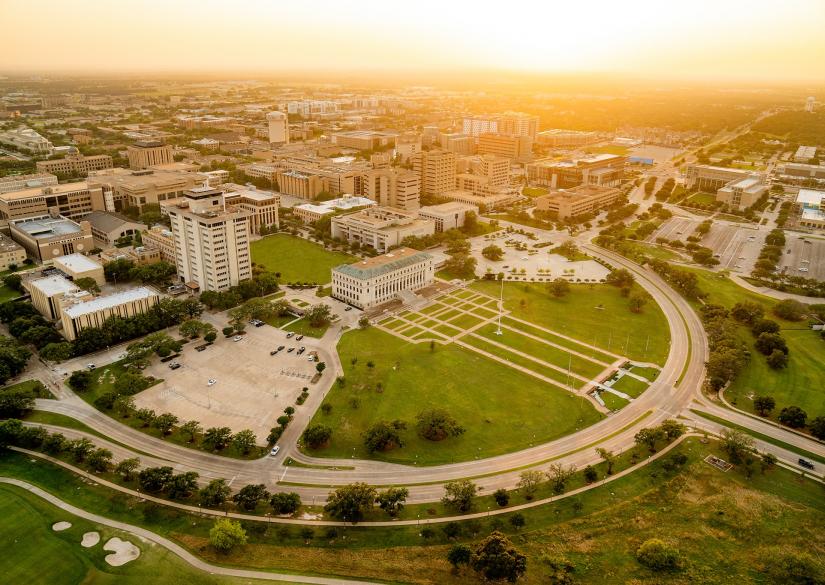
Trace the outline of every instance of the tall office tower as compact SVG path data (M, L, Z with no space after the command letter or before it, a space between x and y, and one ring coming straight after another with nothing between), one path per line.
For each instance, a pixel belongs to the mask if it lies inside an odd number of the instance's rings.
M200 290L218 291L227 289L251 277L250 234L250 212L226 205L223 192L207 187L198 187L184 192L183 197L162 202L161 206L170 218L173 237L178 275L182 282L196 284Z
M140 140L127 147L127 154L130 168L134 170L142 170L154 165L171 164L174 160L171 145L167 145L158 140Z
M382 168L373 170L365 174L363 182L365 196L375 201L382 207L392 207L409 211L416 211L420 206L420 189L421 179L418 173L411 171L406 171L389 168Z
M269 142L272 144L285 144L289 143L289 135L288 116L284 112L274 111L267 114L268 132Z
M455 190L456 180L456 157L455 153L439 150L423 151L412 157L414 171L420 175L421 194L427 196L437 196L447 191Z

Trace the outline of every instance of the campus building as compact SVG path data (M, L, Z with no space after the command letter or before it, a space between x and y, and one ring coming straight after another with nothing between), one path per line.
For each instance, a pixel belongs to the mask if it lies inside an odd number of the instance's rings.
M64 336L70 341L74 340L83 329L101 327L106 320L112 317L130 318L147 312L155 305L159 303L160 297L155 291L146 287L137 287L109 295L83 300L72 297L63 297L61 304L60 317Z
M91 258L82 254L76 253L75 253L53 259L53 266L59 270L73 281L83 278L92 278L99 285L105 284L105 278L103 266Z
M171 170L163 170L149 169L138 171L116 168L93 173L89 180L104 186L104 196L107 200L106 211L122 211L129 207L134 207L140 210L147 205L157 205L163 201L180 197L188 189L208 183L208 177L201 173Z
M43 187L36 187L0 194L0 219L9 220L50 214L58 214L71 219L78 219L96 210L101 210L105 208L105 198L102 186L98 184L84 181Z
M435 224L432 220L419 219L417 213L391 208L375 207L349 214L333 217L331 223L331 236L351 243L356 241L362 246L370 246L381 253L391 247L399 245L406 237L432 235L435 231Z
M253 188L241 190L224 192L225 203L237 209L250 213L249 222L251 233L260 235L262 227L279 227L279 218L278 211L280 203L280 196L271 192L261 191Z
M420 177L420 194L426 196L438 196L447 191L455 189L456 175L456 157L454 153L441 150L431 150L422 152L412 157L413 169Z
M716 192L716 200L721 202L727 205L731 208L742 210L746 209L756 204L759 199L768 193L769 188L759 176L753 175L744 178L732 181L727 184Z
M285 144L289 143L290 134L287 114L279 111L274 111L267 114L266 117L268 128L268 139L271 144Z
M476 137L488 133L499 134L509 136L523 136L535 140L538 129L539 120L538 116L515 112L507 112L502 114L490 115L481 115L464 118L462 122L462 133Z
M134 236L148 227L145 224L139 223L109 212L103 211L93 211L82 218L89 223L91 227L93 236L99 247L108 247L116 245L119 239L129 236Z
M580 131L561 129L550 129L538 133L535 140L538 144L552 148L577 147L584 146L595 143L599 141L599 137L598 133L590 131Z
M34 174L14 175L0 177L0 194L33 188L50 186L58 184L58 178L54 175L47 173L32 173Z
M174 162L173 154L171 145L167 145L158 140L140 140L127 147L127 155L129 163L129 167L134 170L140 170L148 168L155 165L169 164Z
M817 147L813 146L808 146L800 145L794 155L793 161L797 163L808 163L816 157Z
M152 249L158 250L161 260L174 264L176 263L175 247L173 233L169 229L164 226L155 226L141 233L141 240L144 247Z
M512 161L525 162L532 160L532 139L528 136L512 136L503 134L485 133L478 136L477 153L483 155L490 154L505 158Z
M57 215L44 215L26 218L9 220L9 225L12 238L21 245L37 260L41 262L49 261L55 258L77 252L86 253L94 248L93 238L90 224L85 221L75 222L65 217Z
M113 160L111 156L103 154L99 155L85 156L77 152L68 154L65 158L42 161L38 161L36 165L38 172L66 175L87 175L91 171L113 168Z
M809 189L800 189L795 202L795 209L799 216L798 222L799 226L812 229L825 229L825 191Z
M304 199L310 200L314 199L323 191L327 190L325 182L318 175L310 174L295 170L276 171L275 176L280 192Z
M692 164L687 167L685 174L685 185L688 190L694 189L709 192L715 192L723 187L732 181L742 180L754 174L744 170L710 165Z
M783 179L808 179L825 180L825 165L817 165L798 163L787 163L779 169ZM0 184L0 190L3 188Z
M408 248L399 248L388 253L351 264L338 266L332 270L332 297L362 309L367 309L397 298L402 298L411 292L432 284L434 276L433 258L429 254Z
M0 145L8 146L15 150L27 152L36 155L51 155L54 148L52 143L33 129L22 127L19 128L0 132Z
M597 213L609 206L621 200L622 196L620 189L591 185L583 185L569 189L556 191L535 199L537 211L555 213L559 221L590 213Z
M365 207L373 207L378 204L373 200L365 197L346 195L344 197L317 203L309 203L297 205L292 208L293 215L299 218L305 223L312 223L326 216L331 215L337 212L348 211L353 211Z
M364 174L363 182L363 192L364 196L375 201L382 207L393 207L409 211L416 211L420 206L420 175L415 172L390 168L374 169Z
M185 192L182 198L161 202L161 209L170 219L175 248L175 261L179 278L191 288L216 291L225 290L252 276L250 249L250 212L226 205L223 192L206 187L198 187Z
M442 232L461 227L464 225L467 214L471 212L478 215L479 211L478 207L468 204L455 201L451 201L442 204L422 207L418 211L419 218L435 222L435 232Z
M394 133L360 130L339 132L333 135L333 142L340 147L351 148L358 150L376 150L385 147L394 147L398 135Z
M62 302L64 296L87 300L93 298L92 294L82 290L61 274L53 274L45 277L22 281L24 289L29 292L32 304L39 313L49 320L59 320Z
M26 250L21 246L15 242L9 237L4 234L0 233L0 271L7 271L11 265L15 265L20 266L27 258Z
M566 189L582 185L591 185L607 187L616 187L620 185L622 180L627 157L609 154L599 154L578 159L558 160L546 159L527 165L528 180L530 184L545 186L551 189Z
M439 142L441 149L459 155L471 155L476 153L476 145L474 137L460 133L441 133L439 136Z

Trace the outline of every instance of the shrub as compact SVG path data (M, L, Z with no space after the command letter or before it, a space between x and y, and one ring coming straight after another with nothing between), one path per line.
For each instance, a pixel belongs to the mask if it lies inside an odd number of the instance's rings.
M653 538L647 540L637 549L636 554L637 560L642 564L655 571L670 571L678 569L680 565L680 555L677 549L672 547L661 540Z

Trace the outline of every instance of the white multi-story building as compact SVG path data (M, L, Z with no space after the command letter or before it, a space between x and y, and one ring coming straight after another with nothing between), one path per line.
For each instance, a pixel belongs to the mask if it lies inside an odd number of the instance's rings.
M196 285L202 291L208 290L215 291L225 290L251 277L250 234L250 212L227 206L222 192L206 187L199 187L185 192L182 198L161 202L161 209L170 219L175 248L175 260L179 278L190 286Z
M289 127L287 114L278 111L274 111L267 114L266 118L268 125L268 139L271 144L285 144L289 143Z
M418 210L419 218L434 221L436 232L442 232L462 227L464 225L467 213L474 213L478 215L479 210L476 206L455 201L451 201L441 204L422 207Z
M383 255L363 260L353 264L339 266L332 269L332 297L362 309L367 309L402 296L406 293L426 287L434 281L434 265L432 255L409 248L399 248Z
M0 194L34 188L52 186L58 184L57 176L49 173L33 173L35 174L13 175L4 177L0 177Z
M319 100L302 100L298 101L291 101L287 103L287 110L288 114L297 114L307 118L312 115L338 113L339 109L339 104L333 101Z
M462 125L462 133L475 137L489 133L509 136L528 137L535 140L538 129L539 117L517 112L507 112L502 114L473 116L464 118Z
M430 220L419 219L416 212L410 212L392 208L374 207L350 214L333 217L331 223L331 234L333 238L338 238L350 242L357 242L363 246L370 246L380 252L385 252L389 247L400 245L405 238L411 236L419 237L435 233L435 223Z
M64 336L69 340L74 340L83 329L101 327L106 320L112 317L130 318L148 311L159 302L160 296L153 290L146 287L137 287L112 294L87 300L76 299L64 296L61 303L60 317L62 324Z
M37 155L51 155L53 151L54 147L52 143L33 129L22 127L16 129L0 132L0 144L8 146L21 151L25 151Z

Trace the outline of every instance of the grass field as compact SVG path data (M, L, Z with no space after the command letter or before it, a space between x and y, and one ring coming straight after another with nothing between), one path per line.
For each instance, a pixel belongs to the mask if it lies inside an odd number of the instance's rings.
M188 584L195 585L241 583L250 581L216 577L190 567L167 550L144 542L127 534L96 525L71 515L16 487L0 485L0 541L4 542L4 553L0 558L0 574L4 583L25 583L35 585L73 585L82 583L108 585L152 583L163 584ZM103 559L110 553L103 550L103 546L110 537L118 537L138 545L141 550L140 558L121 567L112 567ZM80 545L83 533L95 530L101 534L101 542L93 548L85 548ZM69 521L73 526L67 530L55 533L50 527L57 521Z
M437 346L431 351L428 343L412 344L374 328L346 333L337 347L345 370L345 387L335 385L323 401L333 408L329 415L318 412L312 421L329 425L334 429L330 446L311 452L318 456L373 458L398 462L433 465L496 455L548 441L598 421L601 417L587 401L544 383L529 375L503 366L489 359L455 345ZM466 430L462 436L432 443L417 436L413 428L417 413L434 406L448 410ZM362 434L376 421L397 419L407 422L409 428L401 433L407 442L403 448L372 455L365 450ZM355 398L361 403L354 409L349 402Z
M306 240L285 234L276 234L251 243L252 261L258 264L265 266L268 271L281 273L281 283L298 282L313 282L324 284L331 281L331 268L343 264L355 262L356 258L346 253L326 251L322 246Z
M804 322L790 322L780 319L771 313L771 308L778 302L769 297L746 290L725 276L698 269L690 269L698 276L700 289L709 294L707 301L731 308L736 302L749 301L762 305L766 312L766 317L777 321L782 328L782 334L789 347L789 362L787 368L780 370L771 369L762 355L753 350L749 363L725 392L726 398L738 407L750 412L754 412L752 401L753 396L768 395L775 399L777 405L770 417L775 420L783 407L793 405L799 406L808 413L809 420L817 416L825 416L825 344L816 332L809 330ZM740 327L741 337L749 347L753 348L754 338L746 327Z
M724 474L701 461L709 453L720 455L713 443L705 445L691 438L676 450L687 455L687 464L679 471L666 471L659 461L617 480L574 497L522 511L527 525L518 532L509 525L509 515L482 518L473 525L460 522L457 540L473 546L494 528L505 532L517 548L527 556L527 573L518 583L533 585L548 583L547 567L540 559L547 554L563 556L575 566L575 584L711 584L775 583L763 573L767 560L778 551L809 552L821 571L825 540L821 527L825 519L825 503L820 485L779 468L747 478L739 468ZM347 527L330 536L316 526L309 540L299 536L299 528L260 524L261 530L249 531L250 544L220 556L205 546L210 520L155 507L110 492L101 486L85 484L71 473L12 452L0 460L0 472L35 483L75 505L112 518L139 525L175 539L206 559L220 564L300 573L331 574L419 585L467 585L480 581L470 570L454 575L444 557L453 543L444 536L441 525L432 525L432 539L422 539L420 526L383 528ZM685 565L676 573L653 573L635 561L634 551L647 538L662 538L678 548ZM175 575L178 581L150 580L154 583L202 583L198 575L177 574L143 548L145 556L119 570L130 576L152 565L158 575ZM29 516L16 524L49 526L55 516ZM7 547L2 568L20 561ZM63 562L62 550L50 549L51 557L41 559ZM54 533L37 532L40 539L55 538ZM10 514L24 507L14 500ZM29 547L20 554L38 554ZM523 497L514 493L512 498L522 503ZM21 490L19 498L33 499ZM87 583L108 582L91 579Z
M651 299L640 314L630 313L627 304L627 298L621 296L619 289L608 285L571 285L572 290L567 296L557 299L548 294L541 284L515 283L505 283L504 288L505 307L511 311L513 316L554 330L597 347L637 360L663 364L669 351L669 329L663 313ZM479 281L471 286L494 297L498 295L500 284L495 282Z
M716 197L714 194L702 192L697 192L688 197L684 202L686 204L711 205L716 202Z
M548 194L548 189L541 187L535 187L525 186L522 190L522 194L528 197L538 197Z

